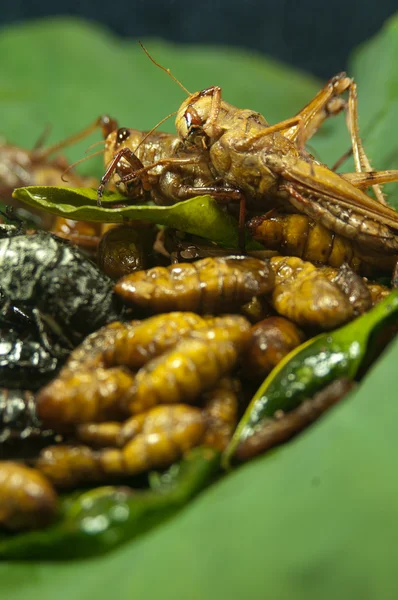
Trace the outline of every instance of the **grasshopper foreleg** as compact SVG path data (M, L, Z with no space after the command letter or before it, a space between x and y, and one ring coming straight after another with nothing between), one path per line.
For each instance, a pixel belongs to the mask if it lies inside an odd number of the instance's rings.
M128 163L133 170L131 174L128 174L128 181L130 182L139 177L139 183L143 191L149 191L151 187L148 176L141 162L138 158L128 147L124 147L115 154L111 162L110 162L104 175L101 179L100 184L97 190L97 205L101 206L101 198L104 191L105 187L110 180L115 171L117 171L120 167L120 162L123 158ZM125 182L123 177L121 177L121 181Z

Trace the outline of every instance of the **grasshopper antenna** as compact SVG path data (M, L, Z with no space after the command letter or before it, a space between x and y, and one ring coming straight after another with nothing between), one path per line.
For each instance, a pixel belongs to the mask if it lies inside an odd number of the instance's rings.
M32 151L35 152L39 151L44 145L44 144L48 137L52 128L51 124L46 124L42 132L32 148Z
M65 175L78 165L92 158L101 154L103 154L104 150L100 150L96 152L77 161L71 165L67 167L61 176L62 181L66 182L66 184L69 180L65 179Z
M160 121L149 131L148 131L136 147L134 151L134 154L138 149L149 136L161 125L167 120L171 117L177 114L176 110L165 117Z
M45 158L54 153L66 147L70 146L84 138L97 129L102 126L102 117L100 117L85 129L68 137L60 142L57 143L45 149L39 149L35 151L35 154L41 158Z
M86 154L93 148L97 146L102 144L105 145L106 141L107 140L100 140L98 141L93 143L83 152Z
M171 73L170 69L167 68L163 66L154 60L154 59L147 50L141 41L139 41L139 43L141 47L151 61L159 68L166 72L180 87L189 97L191 94L175 76Z

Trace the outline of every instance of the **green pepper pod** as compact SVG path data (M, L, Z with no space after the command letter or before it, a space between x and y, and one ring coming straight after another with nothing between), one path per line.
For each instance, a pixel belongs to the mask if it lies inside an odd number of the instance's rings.
M302 401L311 397L333 380L341 378L354 379L366 353L370 335L379 327L392 319L396 323L398 319L398 290L394 290L386 298L367 313L335 331L318 335L298 347L286 356L265 380L256 393L242 418L230 443L223 455L222 464L227 469L238 445L259 429L265 420L272 419L277 411L287 412L297 407Z
M150 479L152 489L145 491L136 491L128 488L108 486L94 489L65 499L63 513L59 517L58 522L44 530L4 536L0 540L0 559L16 559L23 560L36 559L57 560L86 557L101 554L145 532L175 513L203 488L206 486L219 468L219 453L210 448L199 447L191 450L180 464L173 465L165 474Z

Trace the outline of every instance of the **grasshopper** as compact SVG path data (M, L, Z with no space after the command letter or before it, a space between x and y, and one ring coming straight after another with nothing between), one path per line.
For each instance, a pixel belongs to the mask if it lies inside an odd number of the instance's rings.
M8 204L18 209L23 208L22 216L26 216L26 209L20 202L12 197L12 192L16 187L27 186L66 186L61 177L65 171L71 169L67 160L59 151L73 144L83 136L87 135L96 128L97 122L81 132L45 148L44 143L47 131L45 130L33 148L29 149L5 143L0 143L0 198L4 199ZM89 251L97 247L102 226L95 224L81 223L60 217L55 218L48 213L30 207L27 214L38 227L46 229L79 245ZM89 187L99 185L94 177L83 177L72 171L69 177L68 185L75 187Z
M276 204L293 207L341 235L355 240L367 249L396 254L398 250L398 213L386 204L379 184L398 181L398 170L382 171L372 171L359 135L357 112L357 91L355 82L342 73L331 79L312 101L295 116L270 126L260 114L250 110L239 109L222 100L220 87L214 86L190 95L178 109L176 119L177 132L185 147L203 147L208 154L213 172L228 185L241 191L244 195L262 203L265 210L272 209ZM340 97L345 91L349 91L348 108L348 124L357 172L340 175L318 161L303 147L329 114L338 114L345 104ZM366 194L363 189L374 187L377 200Z

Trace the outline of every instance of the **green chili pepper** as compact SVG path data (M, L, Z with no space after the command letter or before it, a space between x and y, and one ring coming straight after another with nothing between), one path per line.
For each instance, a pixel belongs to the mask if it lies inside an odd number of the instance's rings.
M297 407L302 401L311 397L333 380L344 377L353 380L356 376L366 354L370 337L380 326L391 320L398 323L398 290L394 290L390 295L367 313L333 332L321 334L299 346L284 358L265 380L256 393L241 420L231 441L222 458L222 465L227 468L239 444L260 429L265 420L272 419L277 411L287 412Z
M0 559L38 559L55 560L86 557L101 554L143 533L175 513L203 488L211 479L219 467L219 453L209 448L202 447L191 450L181 463L173 466L163 475L152 476L150 482L153 488L144 492L110 486L97 488L80 494L76 499L76 493L63 501L63 509L58 522L44 530L4 536L0 541Z

